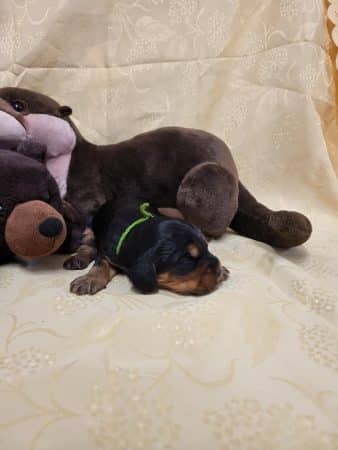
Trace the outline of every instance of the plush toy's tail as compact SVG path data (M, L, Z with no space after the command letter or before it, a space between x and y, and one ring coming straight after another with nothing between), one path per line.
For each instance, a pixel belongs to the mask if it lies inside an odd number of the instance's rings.
M239 188L238 209L230 225L232 229L240 234L253 239L264 242L272 246L280 248L288 248L300 245L309 239L312 231L312 227L310 221L303 215L299 213L290 211L273 211L258 202L243 185L239 182Z

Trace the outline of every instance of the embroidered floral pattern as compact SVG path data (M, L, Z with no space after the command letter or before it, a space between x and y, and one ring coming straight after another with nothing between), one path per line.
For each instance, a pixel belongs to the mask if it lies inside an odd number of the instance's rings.
M137 371L114 368L110 373L110 384L105 386L95 385L92 389L92 398L90 406L90 431L99 447L105 450L121 450L161 448L174 449L182 427L173 421L171 408L162 392L157 389L145 388L142 384L142 379Z
M300 332L300 337L302 345L309 357L319 364L332 369L338 372L338 355L337 336L330 329L323 326L315 325L311 327L303 326Z
M280 0L280 13L282 17L286 17L291 18L296 17L300 15L302 11L302 4L301 0Z
M209 411L204 414L204 421L211 429L221 449L228 450L257 450L282 449L286 441L290 450L306 449L311 450L336 450L338 434L331 434L320 431L313 416L298 413L291 404L270 404L266 406L254 399L235 398L226 402L223 409L215 411Z
M3 355L5 356L0 356L0 378L10 379L14 376L22 375L38 371L39 370L44 367L52 366L54 363L54 357L51 353L43 351L37 348L31 347L30 348L26 348L16 352Z
M189 22L197 11L198 4L196 0L169 0L169 14L168 12L170 22L172 25L176 25Z
M161 337L166 336L170 339L169 347L174 351L179 349L187 351L207 344L212 337L207 331L209 323L213 316L217 317L217 304L216 300L210 301L204 303L192 304L187 303L183 306L174 308L170 310L160 312L156 320L153 328L155 336Z
M276 123L276 127L272 133L272 137L274 146L277 151L282 147L286 147L294 144L295 138L299 125L297 118L293 115L287 115L280 120Z
M309 64L305 66L304 70L301 71L300 76L299 74L300 79L305 86L307 90L310 90L314 88L319 77L318 68L310 64Z
M258 78L260 82L264 82L273 77L273 76L277 76L281 69L287 64L288 60L288 54L286 48L277 48L268 51L265 57L264 55L258 64Z
M294 280L292 284L294 292L296 296L303 304L308 306L311 309L318 313L324 313L333 312L336 307L336 303L338 300L338 296L328 292L324 289L320 287L312 287L304 281Z

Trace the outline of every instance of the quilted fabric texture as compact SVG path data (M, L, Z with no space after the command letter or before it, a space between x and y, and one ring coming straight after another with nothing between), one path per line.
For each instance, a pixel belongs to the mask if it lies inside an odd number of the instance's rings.
M283 252L230 233L210 246L231 273L229 280L215 293L203 298L181 297L165 292L150 296L137 295L123 276L117 277L103 293L82 298L69 294L68 287L75 274L61 270L62 257L53 257L29 267L10 265L0 267L0 448L8 450L191 450L338 450L338 326L337 308L338 276L338 163L335 94L326 25L326 5L320 0L0 0L0 86L15 85L41 91L73 107L75 121L86 137L101 143L114 142L163 125L195 126L215 133L230 145L244 183L266 204L277 209L296 209L310 216L315 231L306 246Z

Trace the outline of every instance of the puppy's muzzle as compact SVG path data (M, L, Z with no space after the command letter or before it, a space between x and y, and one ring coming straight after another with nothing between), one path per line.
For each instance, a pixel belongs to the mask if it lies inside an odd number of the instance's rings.
M204 295L209 293L215 290L219 285L223 281L227 278L229 273L226 268L221 266L220 262L217 258L213 256L209 256L206 262L205 267L201 274L199 283L196 290L196 295Z

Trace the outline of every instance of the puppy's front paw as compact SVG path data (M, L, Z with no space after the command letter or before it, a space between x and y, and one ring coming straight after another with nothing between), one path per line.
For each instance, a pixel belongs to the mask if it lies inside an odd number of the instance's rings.
M90 263L91 262L87 260L89 259L84 257L78 254L75 254L70 257L64 261L63 268L67 270L82 270L86 268L87 268Z
M102 282L103 281L91 275L85 275L74 279L70 286L70 291L77 295L93 295L106 287L106 284Z

